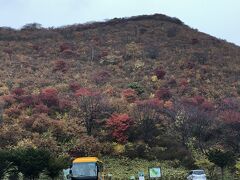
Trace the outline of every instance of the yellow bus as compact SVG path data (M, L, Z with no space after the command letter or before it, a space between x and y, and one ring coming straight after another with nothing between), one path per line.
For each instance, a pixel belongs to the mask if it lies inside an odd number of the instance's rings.
M69 173L69 178L72 180L103 180L103 162L101 161L96 157L80 157L73 160Z

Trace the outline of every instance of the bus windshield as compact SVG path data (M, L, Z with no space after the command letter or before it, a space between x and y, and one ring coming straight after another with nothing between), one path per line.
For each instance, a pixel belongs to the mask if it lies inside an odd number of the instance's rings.
M92 162L90 163L73 163L73 165L71 169L72 171L72 176L75 177L86 177L84 176L96 177L97 175L97 164Z

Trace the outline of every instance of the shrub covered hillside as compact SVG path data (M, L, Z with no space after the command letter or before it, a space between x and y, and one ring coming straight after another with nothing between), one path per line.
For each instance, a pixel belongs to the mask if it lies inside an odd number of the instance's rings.
M233 155L235 160L223 167L230 165L231 172L237 172L235 165L238 159L240 152L240 47L192 29L176 18L171 18L164 15L157 14L149 16L142 16L120 19L114 19L104 22L45 29L37 24L27 24L20 30L15 30L8 28L0 28L0 146L2 150L32 148L47 150L54 154L68 157L102 155L119 157L140 158L148 160L170 160L175 167L182 166L189 169L198 167L209 170L214 167L212 155L218 151Z

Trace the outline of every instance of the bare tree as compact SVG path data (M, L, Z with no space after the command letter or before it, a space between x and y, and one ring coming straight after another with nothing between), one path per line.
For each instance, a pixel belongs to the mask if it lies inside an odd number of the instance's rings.
M79 97L78 98L78 104L80 116L82 118L83 122L82 122L86 128L87 132L88 135L92 135L93 131L94 127L95 129L98 123L98 120L103 119L104 117L109 115L110 108L108 106L106 100L101 94L97 93L91 93L93 94L83 95Z
M194 137L196 140L196 144L199 149L203 152L205 152L206 146L205 148L206 143L212 136L212 131L214 127L213 126L215 118L215 113L212 111L207 111L197 106L186 104L188 105L180 104L175 107L175 115L173 124L174 128L174 129L178 134L183 145L187 146L187 144L189 140L189 138Z
M160 118L160 101L157 99L151 99L142 101L136 103L136 105L133 110L133 116L136 122L137 127L139 132L139 137L143 139L146 142L150 142L157 132L157 128L156 124L159 124L161 119Z

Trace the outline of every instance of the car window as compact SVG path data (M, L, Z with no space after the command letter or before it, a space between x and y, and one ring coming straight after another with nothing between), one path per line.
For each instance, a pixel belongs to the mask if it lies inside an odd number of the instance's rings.
M195 170L194 169L193 174L198 175L200 175L205 174L203 170Z

